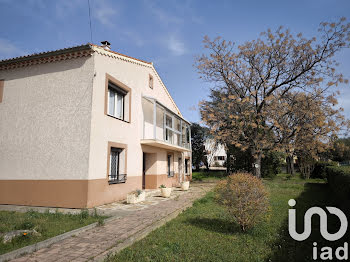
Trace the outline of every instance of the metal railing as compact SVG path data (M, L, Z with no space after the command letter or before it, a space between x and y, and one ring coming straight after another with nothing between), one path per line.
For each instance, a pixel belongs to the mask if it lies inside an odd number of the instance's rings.
M125 183L127 179L127 174L119 174L111 175L110 173L109 178L109 184L114 184Z

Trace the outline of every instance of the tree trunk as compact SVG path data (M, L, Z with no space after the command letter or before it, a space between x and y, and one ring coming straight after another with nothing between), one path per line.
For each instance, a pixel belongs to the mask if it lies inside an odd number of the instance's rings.
M199 164L196 164L196 171L199 171L200 169L200 168Z
M252 157L253 155L252 171L253 175L259 178L261 178L261 165L262 153L259 152L259 153L254 154L253 152Z
M231 170L231 156L229 150L227 150L226 159L226 173L229 174Z
M286 159L287 167L287 173L293 175L295 174L294 163L294 161L292 160L294 160L292 155L288 155Z

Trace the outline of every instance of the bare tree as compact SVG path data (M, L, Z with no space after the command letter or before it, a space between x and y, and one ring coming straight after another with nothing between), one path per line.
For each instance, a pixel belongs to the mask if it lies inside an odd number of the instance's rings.
M210 54L196 57L196 66L201 78L215 84L211 92L209 99L201 102L201 114L204 121L211 129L212 134L219 140L228 141L233 145L244 150L249 148L252 156L253 162L252 166L254 175L261 177L261 160L264 150L273 149L276 145L274 126L278 117L273 109L278 101L283 100L290 92L299 93L323 93L331 87L343 82L347 83L341 74L336 72L336 62L333 58L335 53L345 47L349 47L350 37L350 24L345 23L344 17L338 23L321 23L319 31L321 35L318 41L315 37L308 39L299 34L294 37L288 29L279 28L274 32L268 30L262 34L262 38L244 43L236 48L234 44L218 38L211 40L207 37L204 38L205 47L209 50Z

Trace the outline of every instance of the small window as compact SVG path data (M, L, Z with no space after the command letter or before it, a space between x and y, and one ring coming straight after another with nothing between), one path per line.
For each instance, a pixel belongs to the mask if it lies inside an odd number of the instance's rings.
M225 156L219 156L218 155L217 160L222 161L226 160L225 159Z
M188 163L189 165L189 159L185 159L185 174L186 174L190 173L188 172L189 170Z
M125 91L110 83L108 86L108 113L109 115L117 118L123 120L125 120L125 112L124 114L125 108L125 97L126 93Z
M110 154L109 177L109 184L125 183L126 181L126 174L124 174L123 169L122 171L123 163L123 157L124 149L118 148L113 148L112 146Z
M171 165L172 167L171 163L172 157L171 155L167 155L167 173L168 177L173 177L174 175L174 171L171 170Z
M153 88L153 76L151 75L149 75L149 86L152 90Z

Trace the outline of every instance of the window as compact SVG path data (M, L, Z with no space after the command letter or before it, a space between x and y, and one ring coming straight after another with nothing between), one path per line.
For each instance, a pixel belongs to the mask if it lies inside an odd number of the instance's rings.
M225 156L219 156L218 155L217 160L224 161L225 160Z
M189 162L189 159L185 159L185 174L186 174L190 173L188 172L189 170L188 166Z
M108 86L108 114L124 121L125 99L126 92L111 83Z
M183 144L182 146L186 148L190 148L190 138L191 140L190 133L190 128L188 124L184 123L183 122L182 129L182 144Z
M149 86L152 90L153 88L153 76L151 75L149 75Z
M172 129L173 125L173 120L171 116L167 115L165 115L165 121L166 119L165 125L166 123L165 136L165 140L168 142L173 143L173 133Z
M108 74L106 74L105 83L105 95L104 114L111 117L130 123L131 121L131 97L132 90L126 85Z
M109 161L108 180L109 184L114 184L125 183L127 178L126 171L126 160L125 162L126 149L122 148L112 147L110 147L109 156Z
M171 163L172 157L171 155L167 155L167 173L168 177L173 177L174 175L174 173L171 169L172 165Z

